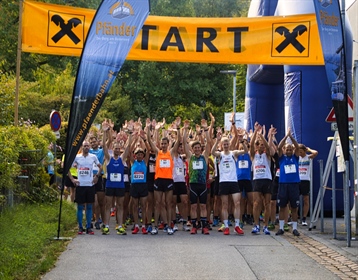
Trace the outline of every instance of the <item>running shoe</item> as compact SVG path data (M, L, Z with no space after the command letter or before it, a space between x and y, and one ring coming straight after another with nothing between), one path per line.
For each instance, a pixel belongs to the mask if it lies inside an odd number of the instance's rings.
M280 229L276 232L276 236L283 235L284 234L284 230Z
M165 226L163 222L159 224L158 227L159 230L163 230Z
M236 233L240 235L244 235L244 232L240 226L236 226L234 230L235 230Z
M167 225L165 225L163 229L163 232L165 233L169 232L168 231L169 226ZM158 228L160 229L159 226Z
M142 234L148 234L148 232L145 226L142 226L142 230L141 228Z
M125 225L127 226L132 224L132 222L131 218L127 218L126 222L125 220Z
M147 233L151 233L152 231L152 225L148 225L146 229L147 231Z
M158 229L159 228L156 227L152 228L151 233L153 235L159 234L158 233Z
M292 232L294 236L298 236L296 237L300 236L300 233L296 230L298 229L294 229Z
M260 227L257 225L255 225L252 229L251 233L254 234L260 234Z
M98 222L95 222L95 227L98 231L101 227L100 226L100 222L96 221Z
M289 226L290 225L286 224L284 226L284 231L289 231Z
M225 226L223 223L220 228L219 227L218 232L223 232L225 228Z
M197 228L196 227L192 227L192 230L191 228L190 234L197 234Z
M202 234L209 235L210 234L209 231L208 227L203 227L202 230Z
M168 235L173 235L174 234L174 230L170 227L168 227L167 231Z
M190 221L189 222L188 220L186 225L189 227L193 226L192 225Z
M94 235L94 233L92 229L91 228L87 228L89 229L86 229L86 234L93 235Z
M82 235L84 233L84 229L83 228L79 228L78 233L80 235Z
M270 235L270 232L267 226L264 226L263 229L264 234L266 235Z
M103 227L102 230L102 234L104 235L108 235L109 233L109 228L107 227Z
M213 227L217 227L219 224L219 223L218 219L214 219L212 225Z
M302 222L302 226L308 226L308 222L307 224L306 220L303 220Z
M268 228L270 230L274 230L275 228L275 223L274 225L271 221L271 223L269 223Z
M137 234L139 231L139 227L137 226L136 225L132 231L132 234Z
M229 235L230 234L230 230L229 227L226 227L223 232L225 236L226 235Z
M115 208L111 210L110 216L113 217L115 216L115 210L116 212Z
M175 224L173 228L174 233L175 232L178 231L178 226Z
M126 235L126 231L123 227L119 227L117 230L117 234L120 235Z
M183 231L190 231L190 227L189 227L185 224L183 224Z
M154 223L155 221L153 217L151 220L151 223Z

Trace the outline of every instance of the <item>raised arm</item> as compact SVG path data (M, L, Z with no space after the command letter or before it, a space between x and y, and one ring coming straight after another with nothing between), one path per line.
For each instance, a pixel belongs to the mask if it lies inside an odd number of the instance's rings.
M190 159L192 154L190 150L189 144L187 140L189 128L190 122L187 120L184 121L183 136L183 144L184 152L188 160Z
M216 141L211 150L211 154L215 157L219 157L220 156L220 152L217 151L218 144L220 143L222 137L222 133L221 132L217 132L217 134Z
M111 138L110 131L110 126L109 122L105 119L102 124L103 136L103 148L105 161L108 163L110 160L110 156L108 147L108 138Z
M148 125L146 128L147 132L146 130L147 136L147 141L150 147L151 151L155 153L157 155L159 151L159 150L153 142L151 136L150 128Z

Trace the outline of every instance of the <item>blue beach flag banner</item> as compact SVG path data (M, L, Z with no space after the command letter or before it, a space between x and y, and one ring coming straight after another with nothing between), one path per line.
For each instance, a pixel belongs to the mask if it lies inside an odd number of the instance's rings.
M124 1L108 0L103 0L98 9L92 22L81 56L76 78L71 107L66 142L66 147L64 171L65 176L68 172L75 157L84 140L111 86L119 72L136 38L149 14L149 0L128 0Z
M345 160L349 160L349 145L348 104L347 89L346 60L344 37L344 33L341 16L341 12L339 4L339 0L314 0L315 9L322 48L327 76L328 81L331 91L330 93L336 118L340 138L344 157Z

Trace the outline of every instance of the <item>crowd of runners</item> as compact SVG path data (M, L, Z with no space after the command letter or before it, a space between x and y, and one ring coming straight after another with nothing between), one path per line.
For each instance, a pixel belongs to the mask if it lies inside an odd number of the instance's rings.
M113 231L120 235L141 233L155 235L161 230L171 236L178 230L208 235L212 229L220 231L225 235L233 234L244 235L243 225L252 225L251 233L268 235L277 227L276 235L280 235L289 230L287 223L291 222L293 235L300 236L297 229L300 195L303 202L300 220L303 226L307 226L306 218L309 210L310 174L310 162L319 152L297 143L289 128L284 138L279 141L275 138L277 130L272 126L267 130L257 122L251 132L236 127L233 120L230 131L225 131L220 127L215 127L215 117L210 113L210 124L204 119L198 124L192 124L187 120L183 121L178 116L172 124L148 119L143 124L140 119L136 121L126 121L119 132L115 131L112 120L104 120L99 131L91 132L83 143L80 152L76 157L66 180L66 187L70 192L71 200L77 203L78 234L94 234L94 228L106 235ZM115 228L110 228L110 218L115 219ZM84 212L86 217L86 224L82 224Z

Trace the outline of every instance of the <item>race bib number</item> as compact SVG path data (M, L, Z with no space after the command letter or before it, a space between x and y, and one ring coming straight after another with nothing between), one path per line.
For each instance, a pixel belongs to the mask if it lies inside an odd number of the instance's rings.
M193 170L202 170L203 168L203 162L201 161L192 161L192 166Z
M259 166L255 166L255 169L256 175L261 176L259 175L264 175L266 172L266 166L262 165L257 165Z
M247 160L240 160L239 163L239 168L246 169L249 167L249 164Z
M78 175L81 176L90 176L90 169L88 168L82 168L78 170Z
M161 159L159 162L159 167L162 168L170 168L170 160Z
M299 174L304 176L308 174L308 169L306 168L299 168Z
M110 176L110 181L113 182L121 182L121 174L119 173L111 173Z
M175 169L176 175L184 175L184 169L181 167L176 167Z
M149 173L155 173L155 164L151 163L149 163Z
M222 162L221 167L222 167L222 171L226 173L229 172L230 172L230 162L228 161L224 162Z
M133 179L136 180L144 180L144 173L142 172L135 172L133 175Z
M284 165L285 173L285 174L296 173L296 166L293 164L289 164L291 165Z

